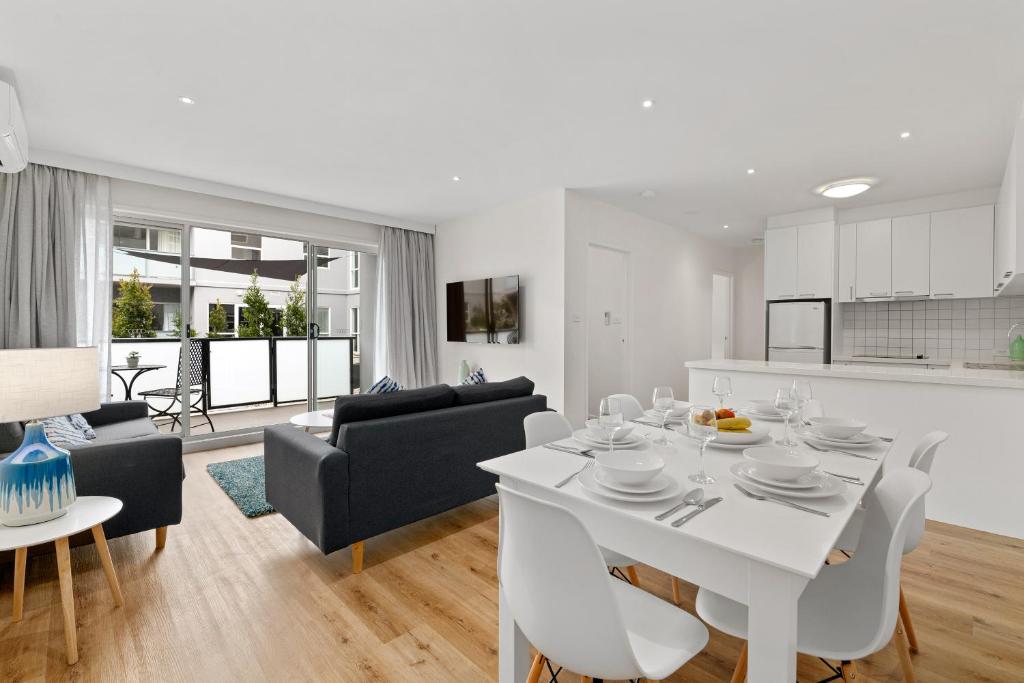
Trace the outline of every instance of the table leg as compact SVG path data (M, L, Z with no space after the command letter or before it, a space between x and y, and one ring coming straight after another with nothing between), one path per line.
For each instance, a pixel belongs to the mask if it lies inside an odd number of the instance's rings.
M27 547L25 548L16 548L15 553L14 582L13 609L12 621L17 622L23 618L24 593L27 556Z
M498 679L500 683L520 683L526 680L530 670L531 660L528 641L516 623L503 594L499 586L499 675Z
M127 401L131 400L130 389L128 384L121 374L117 370L112 370L111 374L118 378L124 388L125 396L124 400Z
M71 573L70 556L68 538L64 537L55 541L61 599L64 623L64 630L66 645L66 653L68 665L74 665L78 660L78 654L73 587Z
M773 683L796 680L797 626L798 601L808 579L765 565L751 562L749 580L748 640L748 683Z
M102 526L98 524L91 529L95 544L114 602L117 607L123 606L124 600L116 573L113 565L108 546Z

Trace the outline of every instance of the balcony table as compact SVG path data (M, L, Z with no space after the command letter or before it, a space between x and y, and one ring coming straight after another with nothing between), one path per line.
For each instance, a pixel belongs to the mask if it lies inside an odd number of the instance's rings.
M581 468L588 460L583 456L537 447L481 462L479 467L499 476L501 484L565 507L578 516L599 545L749 606L749 683L796 681L797 603L803 589L818 573L865 492L877 482L892 442L884 442L860 452L878 459L872 460L833 453L812 452L820 458L821 469L858 477L869 486L847 486L839 497L797 501L830 513L830 518L821 517L774 503L749 499L735 489L729 467L743 459L742 451L707 448L704 469L718 480L705 487L705 498L720 496L725 500L677 529L669 523L683 514L683 510L660 522L653 518L681 500L683 492L676 498L655 503L625 503L602 499L585 491L576 478L559 490L553 485ZM520 683L527 677L530 662L529 644L512 616L499 587L499 682ZM686 478L697 470L697 442L678 434L672 447L661 452L666 461L666 473L684 483L687 491L696 486ZM868 433L895 438L896 432L869 424ZM656 437L658 429L635 424L635 432ZM767 422L775 439L781 436L783 425Z
M117 377L121 382L125 390L125 401L133 401L132 392L135 381L141 376L147 372L166 368L166 365L156 364L140 364L134 367L126 365L121 365L111 366L111 373ZM127 382L120 372L136 371L131 376Z

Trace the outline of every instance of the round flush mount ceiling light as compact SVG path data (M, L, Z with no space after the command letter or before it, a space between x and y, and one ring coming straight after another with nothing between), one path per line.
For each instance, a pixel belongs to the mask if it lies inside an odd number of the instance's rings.
M756 172L754 168L748 168L746 172L748 175L752 175Z
M181 104L190 105L196 104L193 98L186 96L178 96L178 100Z
M642 198L648 199L653 198L656 194L654 190L649 189L645 189L638 194Z
M860 194L870 189L877 182L871 178L851 178L832 182L816 188L815 192L829 198L838 199L843 199L852 197Z
M899 136L901 140L906 140L910 138L912 134L908 131L902 131Z
M727 224L722 225L723 229L728 229L729 227L729 225Z
M645 109L650 109L654 107L655 101L652 99L646 99L641 102L642 107Z
M452 176L451 180L454 182L459 182L461 181L461 177L457 175L453 176Z

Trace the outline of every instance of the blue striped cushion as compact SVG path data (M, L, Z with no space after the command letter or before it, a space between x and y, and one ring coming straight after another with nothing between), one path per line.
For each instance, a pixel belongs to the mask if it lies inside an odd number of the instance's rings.
M69 415L68 418L74 427L80 431L85 438L91 440L96 438L96 433L82 414L81 413Z
M463 385L471 385L482 384L487 382L482 368L477 368L464 379L460 384Z
M51 444L59 448L68 449L72 447L88 444L87 440L80 430L73 425L67 416L46 418L40 421L42 425L47 438Z
M385 376L372 385L366 394L380 394L396 392L403 389L402 385L388 376L386 374Z

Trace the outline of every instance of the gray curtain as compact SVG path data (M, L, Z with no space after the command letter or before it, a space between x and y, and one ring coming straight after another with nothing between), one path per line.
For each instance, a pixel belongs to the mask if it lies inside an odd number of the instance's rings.
M408 389L437 383L437 314L435 294L435 280L433 236L425 233L388 227L383 227L377 262L377 285L374 357L374 381L387 374Z

